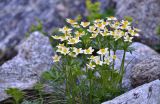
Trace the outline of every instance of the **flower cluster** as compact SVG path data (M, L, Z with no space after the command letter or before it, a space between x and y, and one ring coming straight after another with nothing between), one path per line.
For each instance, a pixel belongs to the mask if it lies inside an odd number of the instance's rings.
M120 40L124 43L131 43L134 36L139 36L138 34L139 30L136 28L131 27L131 23L125 20L123 20L119 22L116 17L109 17L105 20L101 19L98 19L92 22L83 22L79 23L74 20L70 19L65 20L72 26L70 28L66 26L62 28L59 29L61 35L58 35L52 36L55 40L59 40L62 44L59 44L56 46L57 48L56 52L60 55L68 55L72 57L76 57L80 54L88 55L89 63L85 65L90 69L94 69L96 66L97 65L101 65L105 64L109 65L111 61L116 59L116 55L115 54L112 56L109 54L112 49L113 48L109 48L104 44L103 46L103 40L105 44L106 42L104 41L111 41L111 40L115 41L115 42ZM91 44L89 47L79 47L83 45L87 45L86 40L91 40L88 42L92 43L96 43L97 41L97 46L96 46L93 48ZM61 57L56 54L53 58L55 63L56 62L59 61ZM97 47L99 48L97 52L96 51L97 56L93 56L93 52L95 52L95 48ZM108 53L109 57L105 57L106 53L107 55ZM107 40L107 37L110 37L110 40Z
M52 36L55 42L55 46L56 54L52 58L55 63L55 67L53 68L57 75L57 78L54 78L56 83L58 78L61 84L65 84L65 93L67 97L67 103L78 103L80 104L86 102L85 104L92 104L92 98L97 101L97 96L92 96L98 94L98 98L105 98L106 92L108 96L119 92L122 84L122 80L125 70L125 60L126 52L131 51L130 44L132 43L132 39L136 36L140 36L138 34L139 30L131 26L131 23L125 20L120 21L115 17L109 17L105 19L98 19L91 22L85 22L87 21L79 22L71 19L67 19L66 22L70 24L59 29L59 34ZM123 50L123 54L120 65L119 70L116 70L115 63L118 58L116 54L118 50ZM96 102L95 104L100 104ZM83 97L80 95L84 95ZM80 100L84 100L84 102ZM89 89L89 94L88 92Z

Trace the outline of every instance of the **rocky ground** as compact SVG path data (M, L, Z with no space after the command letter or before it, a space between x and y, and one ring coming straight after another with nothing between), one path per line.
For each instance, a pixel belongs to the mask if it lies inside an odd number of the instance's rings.
M0 21L0 64L5 63L0 66L0 101L1 101L9 97L3 91L9 87L16 87L21 89L25 89L32 88L33 86L39 79L40 74L45 71L50 69L53 63L51 57L54 53L50 44L48 37L38 32L31 33L29 38L25 38L25 34L28 30L32 23L36 23L35 18L39 18L43 22L44 30L50 34L52 30L56 27L60 27L64 25L64 19L68 17L75 18L79 14L85 16L87 13L85 5L85 0L24 0L1 0L0 3ZM101 5L101 11L103 12L107 8L113 3L116 4L115 9L116 15L120 20L125 16L133 16L133 25L137 27L142 30L140 33L140 39L142 43L135 42L131 45L137 49L131 54L127 53L125 62L126 66L131 59L132 61L128 66L125 74L123 80L123 87L126 88L126 93L110 101L103 103L106 104L159 104L160 100L160 94L158 93L160 89L160 80L156 80L160 78L160 55L155 51L146 45L153 46L160 44L159 40L160 40L156 32L156 28L160 23L160 0L107 0L99 0L104 5ZM117 54L119 59L123 58L122 57L122 51L118 51ZM120 60L116 60L116 65L117 69L120 65ZM5 62L6 59L10 61Z

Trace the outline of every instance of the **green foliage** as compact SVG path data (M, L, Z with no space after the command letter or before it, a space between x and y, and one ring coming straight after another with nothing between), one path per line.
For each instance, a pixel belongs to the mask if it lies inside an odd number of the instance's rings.
M156 32L159 36L160 34L160 25L158 25L156 29Z
M95 19L100 18L101 14L100 13L100 2L98 2L92 3L91 0L86 0L86 7L89 13L89 17L88 15L87 18L90 22L91 21Z
M42 83L39 82L37 83L36 84L34 87L35 90L38 91L39 97L40 97L39 100L40 104L43 104L43 91L44 87Z
M133 18L130 16L124 16L124 19L130 22L133 22Z
M115 15L115 11L114 8L108 8L105 12L101 14L102 16L102 18L111 17L109 16L114 16Z
M42 91L44 86L42 85L44 84L42 84L39 82L35 84L34 89L38 91L39 92L41 92Z
M113 8L108 8L104 13L100 13L100 9L101 3L97 1L97 2L92 3L91 0L86 0L86 10L87 8L89 15L88 13L87 19L88 21L92 21L96 19L103 19L107 17L114 16L115 14L115 12Z
M30 34L31 33L35 31L38 31L44 34L45 34L44 29L43 31L43 26L42 21L37 18L36 17L37 24L32 24L30 28L29 27L29 31L26 33L26 37L28 37Z
M18 89L16 88L10 88L6 90L6 93L12 97L13 97L14 101L14 104L20 104L22 102L24 95L24 93Z

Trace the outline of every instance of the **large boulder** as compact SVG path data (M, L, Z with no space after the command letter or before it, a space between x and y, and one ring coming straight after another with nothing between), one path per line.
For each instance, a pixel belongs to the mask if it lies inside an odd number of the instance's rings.
M131 82L131 78L130 80L131 75L131 71L134 66L142 61L147 58L154 55L159 55L159 54L149 47L141 43L135 42L130 46L132 47L136 50L132 52L132 54L128 52L126 53L125 64L125 69L126 67L125 73L123 79L123 87L129 90L130 89L132 89ZM123 55L123 51L117 51L116 54L118 58L116 61L115 65L118 70L120 67L121 62Z
M38 32L35 32L29 36L23 43L18 46L18 54L12 59L8 61L1 66L0 67L0 101L1 101L7 98L8 96L6 95L4 90L8 89L6 88L14 87L22 89L25 89L33 87L34 84L38 81L41 74L43 72L50 69L53 63L52 60L53 51L48 38L42 34Z
M160 0L114 0L117 2L116 11L116 16L118 16L120 18L124 18L124 16L129 16L133 17L133 22L135 27L137 27L142 30L140 34L141 34L141 37L140 37L143 43L153 46L154 45L160 44L160 38L157 36L156 31L157 26L160 24Z
M156 80L156 81L151 82L147 84L145 84L134 89L124 94L117 97L112 100L102 103L103 104L159 104L160 102L160 80Z
M158 55L154 56L152 56L147 58L141 62L137 64L136 64L134 68L132 68L131 73L131 83L133 87L135 87L143 84L146 83L150 82L157 79L160 79L160 55L156 56Z

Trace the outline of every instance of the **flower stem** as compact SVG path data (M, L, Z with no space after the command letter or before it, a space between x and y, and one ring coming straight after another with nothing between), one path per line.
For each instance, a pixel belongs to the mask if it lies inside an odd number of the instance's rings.
M126 50L124 50L123 57L121 62L120 73L121 78L120 79L120 83L122 83L122 80L124 72L124 65L126 54Z
M91 75L91 71L88 70L89 78L89 93L90 91L89 98L89 104L92 104L92 82Z

